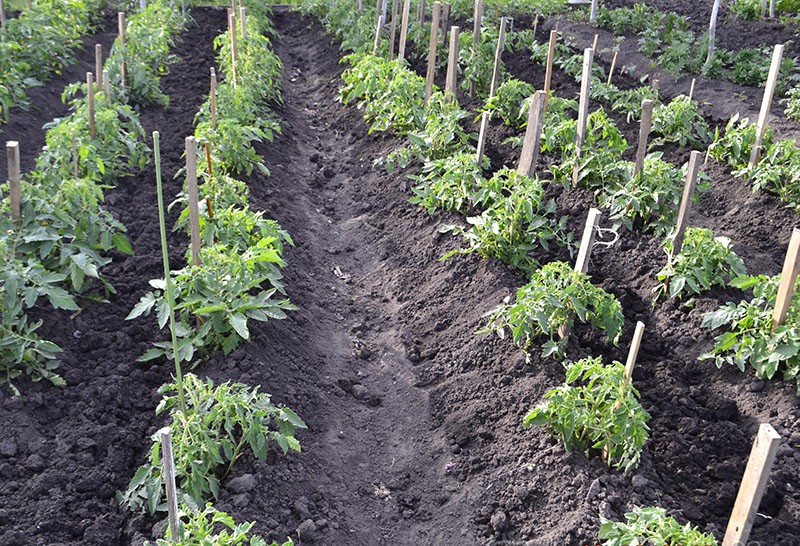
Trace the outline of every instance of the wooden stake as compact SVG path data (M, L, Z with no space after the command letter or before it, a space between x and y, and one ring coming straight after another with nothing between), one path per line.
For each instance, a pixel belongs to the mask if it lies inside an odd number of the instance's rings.
M770 110L773 97L777 83L784 46L783 44L775 45L769 72L757 125L756 134L756 139L753 145L749 165L750 168L754 168L759 159L762 144L767 125L767 120Z
M124 12L118 12L118 29L120 45L122 49L122 60L120 66L121 86L123 90L126 88L126 74L125 51L126 29L127 25L126 16Z
M205 155L206 153L207 169L209 179L213 178L212 167L211 147L209 142L204 143Z
M688 98L690 99L688 100L692 100L695 89L696 83L696 78L693 78L691 82Z
M489 111L484 111L481 116L481 122L478 142L477 146L476 161L479 165L481 163L483 158L487 136L488 126L490 120L491 114Z
M615 68L618 56L619 51L617 49L614 53L607 80L607 84L611 85L612 81L612 78Z
M472 63L474 61L480 41L483 10L483 0L475 0L474 9L473 40L470 58ZM469 91L470 97L473 97L475 93L475 83L474 80L470 82Z
M239 8L240 18L240 23L242 38L243 42L247 39L246 20L246 9L243 5Z
M363 11L363 0L356 0L356 7L358 11Z
M558 32L555 30L551 30L550 35L545 77L544 90L546 95L545 100L544 110L546 113L551 86L555 48L556 42L558 38Z
M237 41L236 20L234 12L231 10L228 15L231 45L232 80L232 84L234 88L237 86L237 66L238 60Z
M104 97L106 101L106 104L110 104L111 99L109 71L107 70L103 70L102 75L103 85Z
M450 3L445 2L442 7L441 23L442 25L442 47L445 47L447 45L449 25L450 15L450 11L451 7Z
M800 229L794 227L791 237L788 249L785 258L776 299L775 308L773 314L773 329L782 325L786 317L793 296L795 284L798 273L798 266L800 266L800 236Z
M77 179L79 175L78 160L78 155L76 138L74 129L72 129L71 132L72 156L73 164L73 176Z
M6 25L6 17L5 13L4 0L0 0L0 28L5 29Z
M426 2L425 0L421 0L419 4L418 15L418 25L423 26L425 21L426 13Z
M592 207L589 211L582 236L581 242L577 259L573 270L580 273L586 274L588 270L588 266L597 226L598 226L601 214L599 210Z
M775 0L770 0L769 5L769 15L770 19L774 19L775 17Z
M380 36L381 30L385 23L384 16L380 15L378 19L373 47L373 54L374 56L378 55L380 43Z
M86 78L87 82L87 88L88 110L90 137L94 139L96 135L95 120L95 101L94 78L93 74L91 72L87 72Z
M405 59L405 52L409 20L410 0L404 0L401 27L398 55L398 59L402 60Z
M762 423L755 438L728 526L721 546L741 546L746 544L750 534L755 516L768 482L769 475L777 453L781 438L771 425Z
M427 66L425 93L426 104L432 94L436 69L436 65L438 42L438 35L440 16L441 2L435 1L432 7L432 20Z
M98 93L101 89L102 81L103 65L102 56L103 58L102 48L102 44L95 44L95 74L99 77L96 83Z
M690 209L695 190L701 159L701 152L697 151L692 151L690 155L685 184L681 202L673 240L672 256L677 256L681 250L688 221L688 213Z
M594 37L592 45L592 48L593 52L596 52L599 38L599 34L595 34Z
M186 151L186 163L189 207L190 234L192 261L192 266L200 266L200 260L199 213L198 204L197 167L197 144L194 137L187 137L185 141Z
M9 183L10 203L12 221L19 221L21 217L21 211L20 162L19 143L16 141L7 141L6 145L7 151L8 179Z
M761 5L761 18L762 20L766 18L768 0L762 0Z
M210 109L211 117L212 129L216 130L217 126L217 110L216 106L217 100L217 78L215 68L211 67L210 70Z
M715 37L720 4L720 0L714 0L711 17L709 25L708 38L708 51L705 65L707 66L712 62L715 49Z
M640 125L639 138L634 173L634 177L638 176L642 171L644 163L648 140L652 125L652 118L654 106L653 100L649 99L644 99L641 106L642 114Z
M526 131L521 155L517 170L518 173L527 176L533 176L538 158L543 118L545 100L546 96L545 92L540 90L535 93L531 100Z
M594 24L595 23L598 11L598 0L592 0L591 4L590 13L590 23Z
M656 78L652 80L651 84L651 88L657 91L660 89L660 80Z
M376 0L376 12L375 25L379 25L380 23L380 16L381 16L383 0Z
M496 94L497 89L499 82L499 76L502 54L505 44L507 20L504 16L500 21L500 28L494 62L492 78L490 88L489 98L493 98Z
M169 426L159 430L162 450L162 473L165 485L168 509L168 519L170 542L177 543L180 539L180 530L178 518L177 491L176 492L175 473L171 437Z
M585 139L587 123L591 80L591 71L592 67L594 50L591 48L584 49L584 60L582 72L581 87L577 125L575 157L580 158L581 154L581 149ZM577 186L579 175L579 162L576 162L573 172L573 185Z
M392 60L394 56L396 41L397 19L398 15L398 0L392 0L392 14L390 32L390 46L388 59Z
M636 326L627 358L625 368L625 374L626 380L630 383L632 379L632 374L638 355L639 350L645 327L644 323L638 320Z
M456 97L459 42L460 27L453 25L450 29L450 40L447 71L446 76L445 95L446 101L450 102Z

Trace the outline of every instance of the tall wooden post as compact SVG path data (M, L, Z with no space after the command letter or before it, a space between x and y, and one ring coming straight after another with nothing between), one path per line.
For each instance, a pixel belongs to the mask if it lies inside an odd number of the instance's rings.
M442 47L445 47L447 45L449 25L450 19L450 12L451 6L449 2L445 2L442 7L441 23L442 27Z
M585 140L588 117L588 113L591 79L591 72L594 52L592 48L586 48L584 51L584 61L583 65L577 125L575 153L578 159L581 155L581 150ZM579 174L579 162L576 162L573 172L573 185L577 185Z
M450 40L447 71L446 76L445 95L448 102L456 98L459 43L460 26L452 26L450 30Z
M489 98L495 97L499 81L500 70L502 55L505 45L507 20L504 16L500 21L500 26L497 46L495 54L492 77L490 87Z
M0 0L0 28L5 29L6 25L6 17L5 13L4 0Z
M597 16L598 12L598 0L592 0L591 2L590 13L590 23L594 24L596 21Z
M392 11L390 33L390 47L388 59L391 60L394 58L394 55L396 43L397 21L398 13L398 0L392 0Z
M240 24L242 39L245 42L247 38L246 19L246 9L243 5L239 8L240 18Z
M773 97L777 83L784 46L782 43L774 47L771 63L756 129L756 138L751 153L749 164L750 168L754 168L759 159L764 135L766 131L767 123Z
M96 134L95 121L95 98L94 77L91 72L87 72L86 78L87 84L88 119L91 138L95 138Z
M473 63L478 50L480 41L483 10L483 0L475 0L474 10L473 41L470 58ZM470 84L469 89L469 95L474 97L475 89L474 79Z
M551 86L552 76L556 42L558 37L558 32L555 30L551 30L549 40L549 45L545 76L544 91L546 95L545 98L544 110L546 112Z
M7 160L10 200L11 216L13 221L19 221L21 217L21 213L20 162L19 143L16 141L9 141L6 143L7 155Z
M441 3L435 0L432 7L432 20L427 66L425 93L425 101L427 102L432 94L436 69L436 63L438 43L438 31L439 27Z
M121 86L123 90L127 87L126 80L126 64L125 57L126 29L127 25L126 16L124 12L118 12L118 28L119 38L122 54L122 58L120 66Z
M538 158L544 110L544 105L546 96L545 92L540 90L533 95L530 105L528 117L528 121L521 155L517 170L518 173L527 176L532 176L535 169Z
M185 141L186 153L186 163L189 209L190 234L192 266L200 266L200 248L199 225L198 191L197 180L197 144L194 137L187 137Z
M228 17L231 45L231 56L232 84L234 88L237 86L237 67L238 61L237 32L235 13L231 10L229 10Z
M405 53L409 20L410 0L404 0L401 27L398 55L398 59L402 60L405 59Z
M697 178L699 170L701 157L701 152L697 151L691 151L686 177L686 181L682 198L673 241L672 256L677 256L681 251L686 229L688 222L688 213L690 209L696 186Z
M651 129L654 104L653 100L649 99L643 99L641 107L641 117L639 137L634 173L634 177L638 176L642 171L644 164L645 156L647 147L647 143Z

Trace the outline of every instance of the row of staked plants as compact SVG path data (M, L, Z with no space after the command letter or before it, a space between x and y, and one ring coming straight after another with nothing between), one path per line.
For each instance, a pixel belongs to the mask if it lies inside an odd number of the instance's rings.
M26 92L28 88L41 85L74 60L73 51L81 45L82 37L93 29L105 3L103 0L38 0L16 17L9 19L0 33L0 120L8 121L9 109L14 106L25 107L29 104Z
M563 260L541 264L542 251L572 251L573 241L546 190L552 184L571 185L571 174L577 167L580 186L593 190L599 204L609 209L616 226L666 237L674 225L685 171L662 160L659 152L648 155L642 174L633 176L633 163L622 159L629 145L603 108L589 114L586 144L580 157L575 153L575 102L550 95L541 144L542 153L555 156L550 180L524 176L506 167L487 177L488 161L477 162L473 135L466 128L471 115L436 91L426 105L423 80L402 61L386 61L387 44L381 39L377 56L371 55L374 36L369 30L375 13L345 10L341 1L329 6L310 0L300 9L319 18L352 54L344 59L351 66L344 72L340 100L362 110L371 131L389 131L407 138L406 144L377 161L389 168L415 166L412 201L431 211L448 210L467 215L467 226L443 226L443 230L462 235L468 245L445 256L475 252L507 262L531 282L520 288L516 296L491 312L486 330L508 335L528 354L534 343L542 343L543 356L565 355L567 336L576 319L604 332L609 342L618 343L623 323L621 306L614 296L591 284L589 276L575 271ZM524 425L543 425L568 448L603 457L609 464L625 471L637 467L647 437L649 415L639 403L639 394L626 378L622 363L605 364L597 357L566 363L567 382L545 394L545 400L525 416ZM744 273L744 264L732 251L728 239L714 238L710 230L689 228L682 252L659 273L659 292L676 298L700 293ZM602 522L601 536L605 544L623 544L635 539L698 544L717 544L715 539L687 525L682 526L658 508L641 508L628 515L628 523ZM669 142L700 147L708 143L711 135L694 101L679 96L668 104L658 104L654 117L655 147ZM493 60L492 26L486 27L476 56L470 56L471 32L463 32L459 58L463 89L473 84L482 98L488 98L488 70ZM507 77L503 69L498 94L483 106L507 124L519 128L524 124L533 87ZM592 97L635 120L645 97L658 101L657 93L645 87L623 92L607 82L601 68L593 73ZM528 47L534 60L542 60L545 44L536 44L528 30L507 35L507 48ZM582 58L561 46L555 64L579 81ZM412 25L408 32L421 59L426 32ZM665 249L669 254L671 238L665 239Z
M95 115L96 135L91 137L85 85L77 83L67 87L61 97L71 105L69 114L46 125L46 144L36 160L36 168L21 180L21 219L12 221L8 199L4 200L0 214L0 299L3 311L0 327L0 384L17 393L12 380L25 374L35 381L46 379L60 386L64 382L55 371L60 348L37 333L43 321L30 321L27 312L41 300L56 310L79 311L79 298L103 300L115 292L101 270L110 263L112 252L134 253L124 233L125 229L103 206L105 190L114 186L117 180L144 167L148 160L148 150L137 112L115 91L107 98L101 90L96 94ZM130 18L128 29L146 28L169 19L161 39L148 42L153 48L141 63L131 59L127 65L141 73L148 73L157 80L168 53L170 36L187 24L184 16L170 0L158 0L150 3L146 9ZM116 63L113 56L105 63L110 69ZM7 194L10 187L5 183L1 190Z
M263 538L250 534L253 523L237 524L231 516L212 507L223 481L230 475L236 461L246 453L264 461L272 448L285 454L302 449L294 433L307 426L290 408L273 403L270 395L246 384L225 382L217 385L192 373L182 374L181 365L185 362L195 366L218 349L228 354L249 337L248 320L284 319L286 311L294 308L285 297L281 272L284 246L292 244L291 238L277 223L248 208L246 183L236 177L258 171L267 172L252 143L264 140L271 141L281 125L269 105L281 102L282 64L274 52L268 35L273 32L267 6L247 1L246 35L234 24L238 46L236 67L232 63L230 30L215 39L218 69L227 77L217 86L215 121L211 116L211 95L197 113L195 136L198 144L200 232L200 265L191 263L191 248L185 255L186 266L150 283L155 290L145 294L127 318L132 319L155 312L160 328L170 327L171 341L159 342L139 360L149 360L166 356L175 361L176 380L161 387L162 399L155 414L168 416L181 517L177 537L169 531L154 544L219 544L267 546ZM154 513L166 510L161 435L156 432L145 463L137 471L126 490L118 494L118 500L131 510ZM183 207L175 229L189 231L189 199L186 185L172 205ZM292 546L291 538L282 546Z

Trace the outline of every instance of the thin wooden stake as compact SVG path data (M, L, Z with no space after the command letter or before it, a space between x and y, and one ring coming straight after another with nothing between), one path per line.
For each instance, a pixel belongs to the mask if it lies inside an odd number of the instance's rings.
M502 53L505 46L507 19L504 17L500 19L500 26L497 46L495 56L492 77L490 87L489 98L493 98L496 94L499 81L500 66L502 57Z
M19 221L21 217L20 159L19 144L17 141L7 141L6 145L7 153L8 176L10 199L11 215L12 221Z
M474 61L480 41L483 12L483 0L475 0L474 9L473 40L470 57L472 63ZM475 93L475 81L471 80L469 88L469 93L470 97L473 97Z
M363 11L363 0L356 0L356 9L359 11Z
M0 0L0 28L5 29L6 25L6 17L5 12L4 1Z
M442 27L442 47L445 47L447 45L450 15L450 11L451 7L450 3L445 2L442 7L441 23Z
M643 99L641 107L642 115L640 125L639 137L634 172L634 177L638 176L642 171L644 164L645 156L647 148L647 143L652 125L652 118L654 106L653 100L649 99Z
M204 143L205 155L206 153L207 168L209 179L213 178L212 167L211 147L209 142Z
M698 151L691 151L687 172L685 185L680 206L678 218L676 224L675 233L673 239L672 256L676 256L680 253L682 246L686 228L688 223L688 215L695 191L702 153Z
M398 55L398 59L402 60L405 59L405 53L407 36L409 19L410 4L410 0L404 0L402 16L400 36Z
M200 266L200 248L199 225L198 193L197 180L197 144L194 137L187 137L185 141L186 151L186 160L189 212L192 266Z
M762 0L761 5L761 18L762 20L766 18L768 0Z
M599 38L599 34L595 34L594 37L592 45L592 48L593 52L596 52Z
M712 62L715 50L715 39L718 15L720 6L720 0L714 0L709 26L708 37L708 51L706 61L705 63L706 67Z
M762 423L755 438L725 535L722 542L722 546L742 546L746 544L750 534L755 516L768 482L769 475L777 453L781 438L771 425Z
M245 41L247 40L246 17L246 9L243 5L239 8L240 20L240 25L242 37L242 40Z
M180 530L178 516L177 492L176 487L174 462L173 457L171 435L169 427L165 427L159 431L160 435L162 451L162 470L166 491L168 510L168 519L170 542L177 543L180 539Z
M234 88L237 86L237 73L238 55L236 22L235 13L231 10L228 15L231 45L232 84Z
M751 153L749 167L754 168L759 159L764 135L767 127L767 121L777 83L784 46L783 44L777 44L774 49L769 72L757 125L756 134L756 138Z
M595 235L601 214L598 208L591 208L589 211L582 236L580 247L574 268L574 271L581 273L586 274L588 270L588 266Z
M527 125L520 159L517 170L518 173L527 176L533 176L538 158L543 118L545 100L546 96L545 92L540 90L535 93L531 99Z
M98 78L96 83L98 93L101 89L102 81L103 65L103 61L102 44L95 44L95 73Z
M122 86L123 92L127 86L126 81L125 45L126 41L126 29L127 25L126 16L124 12L118 12L118 27L119 39L122 52L122 60L120 64L121 88Z
M86 78L87 84L88 114L89 129L91 138L95 138L96 134L95 121L95 101L94 78L93 74L91 72L87 72Z
M72 158L73 162L73 176L77 179L79 175L78 160L78 155L76 138L74 129L71 129Z
M418 13L418 23L420 27L424 25L426 14L426 2L425 0L421 0L419 4Z
M476 162L480 164L483 158L487 136L488 126L491 115L491 111L484 111L481 116L481 122L479 136L476 153Z
M632 380L633 371L637 358L645 327L644 323L638 320L636 326L627 358L625 368L625 377L629 384Z
M383 0L376 0L376 12L375 25L379 25L380 23L380 16L381 16Z
M575 152L578 159L581 155L581 149L585 140L587 123L591 81L591 73L594 51L591 47L584 50L584 60L582 72L581 89L579 103L576 138L576 147ZM576 162L573 172L573 185L577 186L579 175L579 161Z
M693 99L693 95L695 90L696 82L696 78L693 78L691 82L689 93L688 97L690 101Z
M108 70L103 70L102 75L104 96L106 101L106 104L110 104L111 99L110 82L109 74Z
M590 23L594 24L596 20L598 12L598 0L592 0L591 4L590 13Z
M390 46L388 59L393 60L396 43L397 20L398 14L398 0L392 0L392 12L390 32Z
M456 97L459 42L460 27L453 25L450 29L450 40L447 71L446 76L445 95L446 101L450 102Z
M607 80L607 84L611 85L612 81L612 78L615 68L618 56L619 50L616 50L614 53Z
M440 17L441 3L437 0L432 7L432 20L427 66L425 93L425 101L428 102L432 94L436 69L436 65L438 42L438 34Z
M380 43L380 36L381 30L385 23L384 16L380 15L378 19L373 47L373 54L374 56L378 55Z
M774 19L775 17L775 0L770 0L769 5L769 15L770 19Z
M546 94L545 101L544 110L546 113L551 86L556 42L558 38L558 32L555 30L551 30L550 35L545 77L544 88Z
M785 319L794 293L794 289L800 263L800 229L794 227L791 237L788 249L785 258L776 299L775 308L773 314L773 329L782 325Z
M217 126L217 110L216 106L217 100L217 77L216 73L215 68L211 67L210 70L210 109L211 117L212 129L216 130Z

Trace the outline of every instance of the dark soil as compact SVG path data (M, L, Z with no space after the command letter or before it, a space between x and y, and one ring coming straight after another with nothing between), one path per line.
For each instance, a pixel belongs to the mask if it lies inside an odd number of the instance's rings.
M578 453L566 453L542 429L522 429L521 417L564 377L562 365L533 356L531 365L508 341L473 333L485 324L483 316L524 282L499 262L466 255L438 261L460 241L437 232L440 224L464 222L459 216L431 215L408 203L407 172L390 176L371 163L401 143L391 136L369 135L358 110L335 102L341 71L338 49L317 23L294 14L276 14L276 49L285 64L283 135L259 148L273 176L250 178L251 206L277 219L297 243L287 254L286 286L292 300L302 308L287 320L252 326L253 340L226 358L217 355L197 371L220 381L229 379L259 386L296 410L310 427L299 435L305 452L264 462L243 458L224 487L217 505L241 521L256 521L255 531L277 540L292 535L299 544L594 545L600 514L617 519L634 504L656 505L721 537L759 422L769 422L784 437L750 544L797 546L800 533L800 407L792 385L765 381L695 360L710 344L711 334L699 328L701 314L742 295L732 290L715 291L688 310L670 302L651 307L655 274L665 262L658 240L625 232L613 247L595 250L590 268L593 281L618 296L628 319L620 348L609 347L578 327L567 351L574 358L590 354L623 360L637 319L647 327L634 378L653 421L640 468L626 476ZM22 398L0 395L0 421L6 424L0 448L0 544L140 544L152 535L153 519L127 513L116 504L114 492L125 487L149 448L149 436L164 424L154 416L158 387L169 378L169 366L136 364L135 359L159 336L151 317L125 322L124 317L160 271L152 168L109 192L110 209L127 225L137 256L116 258L108 273L119 294L107 306L86 301L79 316L51 312L42 332L65 348L62 368L67 388L21 382ZM778 273L796 215L770 196L755 194L717 165L707 165L713 188L695 207L691 222L729 236L752 272ZM225 27L224 12L197 9L198 28L177 49L181 60L163 81L171 107L142 112L147 130L161 130L167 195L175 195L183 140L206 91L208 67L213 64L212 38ZM560 213L570 215L570 227L579 233L592 197L585 191L558 191ZM519 151L493 146L494 161L514 165ZM183 254L186 240L172 240L174 261Z

